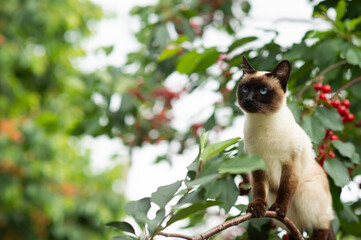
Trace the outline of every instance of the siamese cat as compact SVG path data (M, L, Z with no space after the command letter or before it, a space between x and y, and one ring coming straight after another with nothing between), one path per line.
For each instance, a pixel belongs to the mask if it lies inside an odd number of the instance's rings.
M270 211L275 211L279 217L288 217L297 226L299 230L312 232L311 240L331 240L336 239L330 224L333 218L332 200L329 188L328 180L324 171L316 161L314 155L311 140L301 127L297 124L291 112L286 104L286 93L290 70L290 63L286 60L280 62L272 72L256 71L243 56L243 70L244 74L238 86L237 93L238 104L245 113L244 136L244 148L246 153L259 155L264 159L267 171L258 170L251 172L251 181L253 200L249 204L247 210L255 217L263 217L268 206ZM295 239L291 235L289 239Z

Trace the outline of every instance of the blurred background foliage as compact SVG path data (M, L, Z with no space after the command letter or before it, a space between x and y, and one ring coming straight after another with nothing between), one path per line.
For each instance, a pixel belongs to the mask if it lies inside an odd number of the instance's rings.
M89 163L89 153L83 152L78 137L100 131L98 120L104 112L92 101L92 96L101 85L104 89L108 84L101 79L84 74L74 67L73 59L86 55L80 43L91 34L89 26L92 22L100 20L103 16L101 9L88 1L76 1L17 0L13 1L2 1L0 9L0 188L0 239L105 239L108 235L103 226L104 220L118 218L123 210L119 207L123 200L123 196L113 193L112 188L113 181L121 176L123 167L119 166L99 174L95 174L91 171Z
M151 144L165 143L179 146L177 155L196 145L203 129L212 132L219 132L234 125L234 120L242 114L236 105L236 85L242 73L240 66L242 55L246 55L256 69L270 70L284 57L293 63L289 86L289 103L297 119L311 137L320 163L329 174L337 219L334 225L340 236L355 239L361 236L359 227L361 202L359 197L351 202L340 202L341 189L360 174L361 107L358 103L361 99L361 16L361 5L356 1L335 0L311 2L314 9L313 16L329 23L329 29L321 31L314 29L306 33L300 42L289 46L281 46L276 43L277 31L268 43L255 36L237 34L244 28L243 22L247 17L252 5L246 0L161 0L153 6L135 7L131 13L140 20L140 30L134 35L142 47L128 55L128 62L122 67L110 67L90 73L82 73L76 66L75 59L86 56L80 42L91 35L90 26L103 18L102 11L89 1L56 1L15 0L3 2L0 11L0 159L0 238L5 239L106 239L110 233L103 228L106 221L119 219L123 213L124 197L111 191L116 178L124 178L127 166L121 165L97 174L90 170L89 154L82 152L80 137L105 135L119 139L130 150ZM197 214L187 214L188 228L202 224L207 217L207 206L219 205L226 217L238 195L233 179L238 174L216 170L229 155L220 155L215 162L211 161L202 173L190 167L187 181L201 176L218 181L211 184L216 189L227 189L227 195L209 192L209 181L202 182L187 203L195 206ZM178 100L206 87L210 83L217 87L213 90L221 99L214 104L211 115L202 122L190 122L185 132L174 127L173 107ZM144 214L133 216L145 233L153 235L172 223L147 219L148 208L143 208ZM232 43L222 48L206 47L204 35L210 29L226 33ZM340 102L348 98L352 105L341 111L330 102L337 98ZM331 86L330 91L313 90L314 83ZM168 85L179 78L186 79L179 84L180 88L172 90ZM234 239L252 238L260 228L251 227L251 236L245 234ZM226 122L218 117L221 111L228 111ZM172 200L172 195L163 201L161 209ZM171 162L172 156L164 156L159 159ZM247 195L249 186L245 182L243 195ZM113 48L109 47L103 49L108 55ZM203 202L210 199L217 200L211 204ZM135 210L128 206L128 214ZM225 204L225 197L232 200Z

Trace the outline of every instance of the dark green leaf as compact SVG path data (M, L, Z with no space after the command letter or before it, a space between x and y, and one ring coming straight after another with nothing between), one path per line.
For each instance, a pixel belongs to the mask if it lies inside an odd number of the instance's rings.
M178 181L174 183L169 185L159 187L156 192L152 193L151 197L151 201L157 204L160 208L164 208L168 202L172 199L174 195L178 190L181 185L182 181Z
M334 181L337 186L342 187L349 183L350 180L347 168L337 159L331 158L327 158L324 164L324 168L325 170L330 176Z
M256 155L244 154L240 154L242 155L238 155L231 159L225 162L219 169L219 173L222 174L227 174L225 173L233 174L248 173L254 170L261 169L266 169L266 166L263 159L260 157Z
M352 143L348 142L344 142L338 140L332 141L332 144L342 156L352 159L350 160L355 163L359 163L359 161L360 159L358 154L357 154L355 146Z
M353 47L351 47L347 49L345 57L346 57L347 62L351 64L360 66L361 64L361 50Z
M343 124L341 118L339 114L336 110L332 108L323 107L320 107L316 108L315 116L320 120L325 128L327 128L331 129L335 131L342 131L343 129Z
M314 118L306 115L306 116L303 117L301 124L302 128L304 129L307 134L315 144L317 144L321 142L325 134L325 129L323 125L319 119L318 118Z
M121 221L112 221L114 222L110 222L105 225L108 227L110 227L123 231L135 234L134 228L129 223Z
M358 217L356 216L348 204L345 203L344 206L343 210L339 211L339 215L340 217L348 222L353 223L358 223L359 221Z
M235 40L229 47L228 50L228 52L230 52L239 47L247 43L257 40L257 37L253 36L249 36L251 37L247 37Z
M156 215L148 224L148 229L150 233L150 234L154 234L155 231L158 230L157 232L161 231L161 226L160 226L163 221L165 217L165 209L162 208L157 211Z
M269 219L265 218L260 218L262 219L250 219L247 231L248 230L249 239L268 239L269 237L270 226L269 225Z
M144 198L139 200L129 202L124 205L124 211L129 215L133 217L139 224L145 226L143 225L149 221L147 214L150 208L150 198Z
M213 181L218 177L220 176L217 174L212 174L210 175L204 176L196 179L192 181L186 182L185 183L188 188L189 188L193 187L197 185L202 185L207 184L212 181Z
M239 191L232 177L228 176L227 178L224 178L217 182L221 187L222 185L220 195L215 199L222 202L224 202L219 207L223 208L227 213L235 203L237 200L239 195Z
M352 174L352 178L353 178L358 175L361 175L361 164L359 165L353 170Z
M190 216L191 215L204 210L212 206L220 205L223 202L217 201L205 201L207 202L196 203L186 208L181 209L176 212L175 215L172 216L167 223L167 227L168 226L175 222L186 218Z

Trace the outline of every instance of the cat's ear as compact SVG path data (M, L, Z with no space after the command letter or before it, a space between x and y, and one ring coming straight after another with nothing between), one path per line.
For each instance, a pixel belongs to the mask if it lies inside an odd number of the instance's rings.
M290 73L290 64L288 60L284 60L278 64L271 74L271 75L275 77L279 80L283 90L284 90L285 93L287 89L287 85Z
M249 63L244 55L243 57L242 55L243 61L242 68L244 73L247 74L255 73L256 71Z

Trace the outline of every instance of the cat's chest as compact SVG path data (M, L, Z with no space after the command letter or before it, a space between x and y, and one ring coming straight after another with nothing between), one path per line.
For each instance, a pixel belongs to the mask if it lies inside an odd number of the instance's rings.
M278 128L274 128L271 126L265 126L261 127L254 128L250 127L244 129L244 138L245 146L247 153L260 155L264 158L275 158L279 159L281 157L288 154L289 150L288 148L290 139L287 135L287 132L282 130Z

